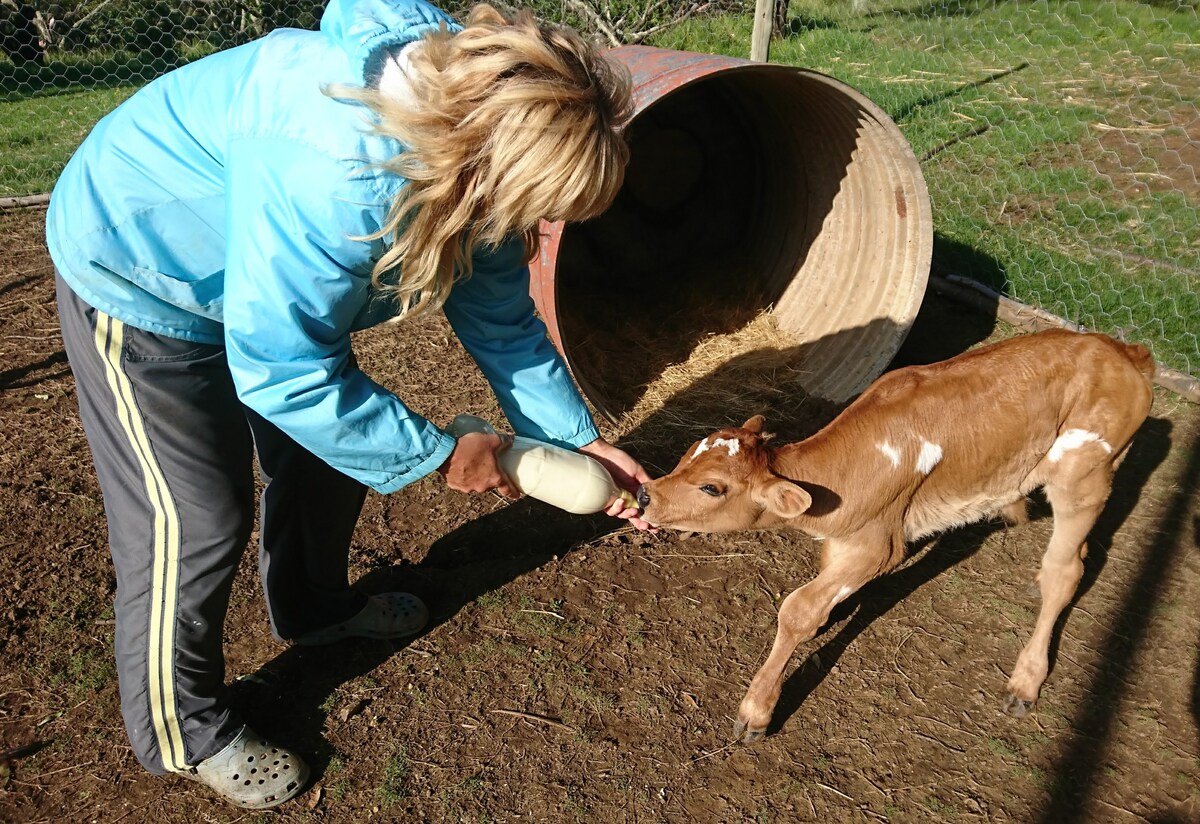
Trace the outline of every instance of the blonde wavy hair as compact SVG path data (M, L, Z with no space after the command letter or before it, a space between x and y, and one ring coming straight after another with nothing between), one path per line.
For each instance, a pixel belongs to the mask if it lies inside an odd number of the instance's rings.
M356 89L349 95L367 104L378 118L374 129L399 141L406 149L381 165L409 181L391 207L384 226L369 238L392 237L391 246L373 268L375 286L393 291L403 317L426 314L441 308L456 278L471 275L471 250L498 246L512 237L522 237L527 261L538 253L540 220L582 221L599 215L614 201L623 180L629 152L621 132L631 114L631 83L628 71L569 28L539 22L526 10L507 16L486 3L473 6L462 32L430 32L412 55L407 74L411 87L411 102L397 101L371 89ZM399 270L397 285L383 285L382 275Z

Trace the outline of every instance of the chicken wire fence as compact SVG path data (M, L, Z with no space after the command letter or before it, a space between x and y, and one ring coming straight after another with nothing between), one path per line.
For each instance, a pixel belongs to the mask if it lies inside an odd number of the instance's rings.
M933 275L1007 296L1065 321L1149 345L1161 363L1188 376L1200 373L1200 23L1196 2L1144 3L1093 0L1039 3L884 0L794 0L777 14L769 59L827 73L863 91L893 117L918 156L930 191L935 229ZM246 42L281 26L315 28L323 4L298 0L65 0L0 0L0 202L10 205L42 201L70 154L97 120L157 74L208 53ZM578 26L609 45L638 41L675 49L748 55L753 4L742 0L535 0L534 12ZM446 6L459 13L465 2Z

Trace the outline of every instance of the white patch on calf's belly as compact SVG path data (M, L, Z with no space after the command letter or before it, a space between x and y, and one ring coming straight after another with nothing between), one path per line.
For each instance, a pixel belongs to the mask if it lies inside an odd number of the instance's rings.
M929 474L935 466L939 463L943 456L943 450L939 445L923 440L915 468L916 471L925 474Z
M913 500L905 514L904 524L906 540L911 541L963 525L977 522L994 514L1003 504L1011 502L1012 498L985 492L949 498L922 496Z
M1066 431L1056 439L1047 454L1047 459L1053 463L1059 462L1064 456L1067 451L1078 449L1090 443L1097 443L1108 453L1112 452L1112 446L1096 432L1080 429L1071 429Z

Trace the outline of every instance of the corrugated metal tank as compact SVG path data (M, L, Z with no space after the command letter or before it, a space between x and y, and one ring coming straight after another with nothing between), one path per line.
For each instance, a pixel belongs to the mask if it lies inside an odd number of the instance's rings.
M808 392L839 402L859 392L884 369L901 345L924 297L932 251L931 209L924 179L909 144L886 113L860 93L840 81L809 70L723 57L630 45L609 52L631 69L636 112L627 129L631 159L623 189L612 207L599 218L580 224L546 223L540 256L531 265L533 299L586 396L600 412L616 420L668 364L685 360L695 343L710 334L734 331L767 308L802 347Z

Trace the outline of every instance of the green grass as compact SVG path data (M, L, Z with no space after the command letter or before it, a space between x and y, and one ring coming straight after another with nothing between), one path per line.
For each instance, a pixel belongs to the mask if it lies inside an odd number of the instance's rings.
M392 806L407 797L409 793L408 783L412 772L412 765L406 748L402 745L397 747L384 764L382 779L376 795L383 806Z
M44 67L17 66L0 60L0 196L17 196L50 191L57 176L75 149L98 120L147 82L170 68L167 62L121 53L52 56ZM183 59L193 59L212 49L206 43L188 51Z
M962 274L1075 322L1148 344L1163 364L1200 375L1200 210L1193 169L1176 167L1200 98L1200 23L1196 2L1146 3L1100 0L1018 3L896 0L792 0L787 35L772 42L770 60L828 74L862 91L893 117L921 162L933 207L935 236L934 272ZM163 67L121 55L107 55L90 61L62 61L32 74L0 63L0 197L49 190L61 166L94 122ZM653 46L748 57L752 18L749 14L697 19L659 34ZM478 607L489 612L501 606L485 595ZM186 55L193 58L209 47L201 45Z
M1200 57L1200 27L1194 3L1171 8L1126 2L869 4L856 14L851 3L793 0L788 35L772 42L770 60L828 74L862 91L892 116L921 161L935 215L935 272L964 274L1072 321L1147 343L1163 363L1193 374L1200 372L1200 288L1200 213L1194 179L1183 191L1169 184L1170 172L1187 186L1192 169L1173 170L1174 148L1188 139L1181 125L1195 118L1200 79L1190 68ZM748 16L724 18L711 25L698 20L665 33L655 44L667 48L747 57L751 20Z
M96 121L131 94L132 88L114 88L0 102L0 196L12 196L49 191L62 168Z
M67 706L91 699L104 688L117 680L111 635L103 642L92 637L97 621L111 617L111 607L98 605L92 598L85 596L76 601L52 603L39 620L37 631L41 637L42 657L33 664L32 670L48 684Z

